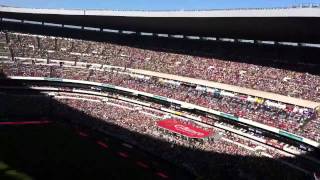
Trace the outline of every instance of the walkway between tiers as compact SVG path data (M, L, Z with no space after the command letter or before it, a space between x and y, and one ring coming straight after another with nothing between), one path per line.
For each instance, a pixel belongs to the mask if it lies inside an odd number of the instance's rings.
M316 107L320 107L320 102L316 102L287 96L274 93L251 89L217 82L199 79L181 76L170 74L163 73L151 71L139 69L134 69L128 68L126 69L131 71L131 72L143 75L152 76L178 81L200 85L229 91L262 98L276 101L289 104L315 109ZM85 68L86 64L90 64L94 67L101 68L101 64L78 62L77 67L79 66ZM64 62L68 64L72 64L73 66L73 61L61 60L52 59L50 62ZM35 59L39 62L46 64L47 59L37 58ZM124 67L115 66L107 65L103 65L103 67L112 67L124 69ZM20 59L31 60L35 58L30 58L17 57L15 58ZM10 63L9 56L0 56L0 58L7 59Z
M230 91L262 98L281 102L289 104L297 105L299 106L311 108L313 109L319 106L320 106L320 103L302 99L287 96L274 93L251 89L232 85L226 84L210 81L192 78L175 75L156 72L138 69L130 69L130 71L136 73L150 76L154 76L162 78L168 79L195 84L209 87L214 88Z

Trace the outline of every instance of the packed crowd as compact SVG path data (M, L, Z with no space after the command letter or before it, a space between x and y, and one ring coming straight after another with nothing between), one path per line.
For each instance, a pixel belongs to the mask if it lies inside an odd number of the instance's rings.
M319 127L320 123L319 118L316 118L315 112L311 109L309 109L287 105L285 109L269 106L264 103L259 103L248 101L240 96L236 96L232 97L223 95L223 93L211 93L192 87L185 86L177 84L170 84L155 78L143 78L125 71L117 71L109 69L105 70L97 69L71 67L59 66L47 64L39 65L35 64L9 63L3 67L4 74L11 76L24 76L45 77L84 80L111 84L154 94L182 101L217 110L221 112L229 113L239 117L241 117L259 122L264 124L282 129L318 141L320 141L320 136Z
M208 159L191 156L187 156L187 151L179 151L178 147L182 147L201 150L207 152L223 154L233 155L241 157L251 157L262 156L262 151L271 156L271 157L284 158L285 156L274 149L260 149L259 152L256 152L258 145L251 141L240 137L234 134L225 132L218 129L214 129L214 132L223 134L223 138L217 139L211 138L204 141L194 141L172 135L175 133L167 133L157 127L156 122L164 118L155 118L154 116L143 113L146 109L142 107L137 109L127 103L120 102L116 100L100 101L89 101L82 99L58 98L57 100L61 103L69 106L90 116L95 117L105 122L110 123L137 133L167 142L169 142L170 146L158 146L155 140L147 146L143 146L143 149L146 149L151 152L162 156L162 158L175 162L181 165L182 164L196 174L203 174L203 172L209 173L203 170L209 167L214 167L213 163L217 163L217 161L209 161ZM129 141L138 146L147 141L140 138L138 141ZM132 135L126 136L122 133L115 133L127 140L132 138ZM192 123L191 121L179 119L185 123ZM291 161L290 163L301 165L300 162ZM106 131L113 131L110 128ZM59 112L64 112L59 110Z
M33 116L40 113L42 116L46 114L53 118L63 122L71 121L75 124L88 126L111 135L115 135L122 139L162 157L185 167L199 175L205 175L209 177L215 177L215 174L219 174L224 175L230 171L222 172L226 169L231 169L235 177L242 176L237 174L239 169L255 177L257 175L266 175L265 167L270 170L270 174L277 174L277 177L290 176L296 178L293 174L298 173L286 165L282 167L281 163L260 156L275 157L282 161L289 162L310 171L317 169L312 166L305 166L305 160L299 160L287 158L280 151L273 148L262 149L265 153L261 153L261 148L252 148L258 147L254 141L232 134L214 128L214 132L218 134L223 133L223 138L218 138L214 137L204 141L191 141L184 138L173 136L172 133L165 133L154 126L156 121L163 119L170 118L167 113L161 113L157 110L148 108L109 98L104 97L99 100L98 96L93 98L88 95L70 95L70 93L48 93L55 97L53 100L43 94L39 95L25 95L3 96L10 99L5 99L6 104L10 103L12 108L6 109L10 112L10 116L18 116L22 113L25 118L27 113ZM187 123L195 123L182 118L177 117ZM26 101L26 99L35 99L32 101ZM121 98L114 94L113 97ZM22 108L24 112L20 112ZM290 172L289 176L286 172ZM8 114L5 111L4 115ZM271 170L270 167L275 168ZM264 179L262 177L257 179ZM172 117L177 118L173 115Z
M261 66L251 64L228 61L210 58L206 58L188 55L172 53L156 50L149 50L108 43L104 43L62 38L43 36L38 36L14 33L7 33L8 44L8 48L12 49L15 57L29 57L51 59L61 59L78 62L98 63L125 67L130 68L143 69L172 74L214 81L244 87L272 92L289 96L301 98L320 102L320 77L315 75ZM5 33L0 33L0 39L6 40Z
M147 50L112 44L43 36L33 36L14 33L8 33L6 38L4 33L0 33L0 41L8 41L6 50L13 52L15 57L24 57L43 58L48 60L48 65L39 65L34 61L30 64L23 64L18 61L6 64L1 64L0 71L13 76L27 76L61 78L93 81L116 85L188 102L256 121L292 132L320 142L320 122L311 110L300 107L293 107L282 109L219 94L198 90L194 87L182 86L175 84L166 83L154 78L145 79L133 76L126 71L102 70L86 68L67 67L62 64L58 66L50 64L50 59L60 59L73 61L75 66L78 62L98 63L131 68L138 68L210 80L245 87L263 90L320 102L320 81L318 76L242 63L230 62L185 55ZM128 140L134 144L155 154L159 154L164 158L186 167L197 174L209 174L209 177L214 177L217 172L210 171L221 165L222 169L237 168L239 173L234 176L242 176L246 174L246 179L264 179L255 177L253 168L268 169L268 167L280 167L274 162L269 162L275 166L268 166L264 163L254 162L249 160L243 161L247 157L259 157L266 154L279 159L284 158L284 155L273 149L259 149L257 144L247 139L217 129L213 131L223 134L221 138L216 139L213 137L206 141L191 141L162 131L156 126L156 122L166 115L160 112L111 99L104 99L94 98L88 101L75 96L71 98L56 98L58 102L73 108L91 117L102 120L104 125L89 121L84 122L99 129ZM158 141L135 138L135 133L142 134L155 139L169 142L170 146L159 146ZM128 130L133 134L128 135L121 133L109 126L105 126L106 122ZM212 153L228 154L223 160L222 164L218 164L212 157ZM201 154L201 158L194 155L194 150L187 150L179 148L198 149L211 153ZM66 116L69 112L64 111L63 106L53 106L60 109L52 110ZM286 167L270 169L270 174L282 169L287 169L290 173L290 168ZM296 164L300 167L305 167L303 163L293 160L289 160L290 163ZM236 160L232 160L235 156L239 156ZM73 123L80 123L78 119ZM294 172L290 176L294 177ZM190 121L185 123L194 123Z
M264 136L262 131L244 126L235 125L225 122L223 122L215 117L207 117L203 115L196 115L190 112L177 113L176 109L173 107L165 107L159 104L154 103L142 100L138 98L127 98L121 95L116 94L111 92L104 92L104 98L90 95L80 94L80 97L89 97L91 101L99 102L99 100L102 102L108 102L119 105L123 107L129 107L132 109L138 110L142 113L147 115L152 116L158 119L162 119L171 118L171 116L168 116L168 112L175 114L172 116L180 118L185 119L184 123L185 122L189 123L196 127L198 126L194 123L199 123L211 127L218 127L224 129L233 129L237 133L249 135L245 137L236 137L235 138L231 132L227 133L223 133L223 137L218 133L214 133L216 134L213 139L219 139L222 137L228 138L226 139L234 138L233 141L238 142L254 149L258 147L257 144L267 144L273 147L281 149L285 146L299 154L304 154L308 152L314 150L304 146L304 147L294 145L290 145L272 138ZM58 98L59 97L66 98L70 99L75 98L81 99L74 89L70 89L58 88L64 91L62 92L56 93L55 97ZM259 143L252 143L252 141L248 141L248 137L252 137ZM201 126L198 128L207 130L212 131L211 129L207 129ZM191 121L183 117L187 117L193 119ZM141 106L142 102L146 103ZM168 134L168 131L165 132ZM90 93L91 91L87 92Z

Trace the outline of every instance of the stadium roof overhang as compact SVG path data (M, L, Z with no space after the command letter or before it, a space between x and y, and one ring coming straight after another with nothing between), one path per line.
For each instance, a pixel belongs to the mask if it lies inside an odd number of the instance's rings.
M298 8L276 9L249 9L227 10L193 11L120 11L98 10L75 10L53 9L35 9L4 7L0 7L0 17L21 20L43 22L68 25L103 28L125 31L144 32L159 34L164 34L207 37L230 38L238 39L259 40L285 42L320 43L320 8Z

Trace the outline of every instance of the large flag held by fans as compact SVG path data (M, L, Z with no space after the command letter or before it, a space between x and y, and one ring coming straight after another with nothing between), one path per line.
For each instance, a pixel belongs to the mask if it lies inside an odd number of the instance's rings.
M168 130L181 135L185 136L189 138L204 138L209 136L212 135L212 132L208 130L203 129L195 126L195 125L183 123L183 122L178 120L172 119L165 119L167 120L158 121L157 124L160 127Z

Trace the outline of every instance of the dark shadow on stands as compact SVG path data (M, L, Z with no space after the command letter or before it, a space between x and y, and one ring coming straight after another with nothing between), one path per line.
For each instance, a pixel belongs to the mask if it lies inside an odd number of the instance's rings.
M253 64L285 69L314 74L320 74L320 63L319 59L320 55L320 48L310 47L300 47L276 45L241 43L224 42L203 40L180 39L150 36L133 35L113 33L76 29L45 26L29 24L24 24L9 22L0 22L0 30L7 30L20 32L53 36L64 37L105 42L109 42L117 44L158 51L172 52L174 53L185 54L231 61L242 62Z
M113 136L117 139L119 135L131 144L137 144L137 148L144 149L147 151L153 150L153 157L160 157L165 154L169 154L171 159L175 160L184 159L192 163L197 170L203 173L198 176L203 177L208 177L207 179L255 179L259 180L282 179L311 179L312 177L278 162L273 159L258 157L244 156L224 154L212 152L207 152L197 149L192 149L171 144L171 143L125 129L113 124L105 122L100 119L90 116L73 108L63 104L36 90L30 89L28 84L10 79L6 79L5 75L1 73L2 80L0 80L1 86L16 86L26 88L28 90L6 90L0 89L0 120L4 118L8 119L31 118L47 117L61 123L65 124L69 127L76 127L88 132L95 131L96 137ZM60 176L52 175L54 177L73 179L82 179L87 176L82 171L80 167L93 168L85 165L78 165L72 163L68 165L68 170L64 169L65 165L57 166L46 165L42 167L54 168L55 174L64 173ZM162 166L172 179L206 179L192 176L182 166L187 165L182 162L177 163L174 165L165 161L159 160L160 164L166 165ZM32 164L15 164L11 161L0 154L0 160L6 160L9 165L13 166L37 179L51 179L46 174L40 171L46 169L33 167ZM104 168L98 167L100 169L89 171L96 173L89 179L102 179L98 176L102 174L99 170ZM304 161L302 167L314 171L318 168ZM301 160L301 156L296 158L285 158L281 160L294 161ZM112 169L113 165L105 161L104 167ZM39 165L46 162L46 157L42 157L42 161L40 160ZM110 135L103 135L97 131L104 131ZM27 94L36 96L21 96ZM130 172L128 171L128 178L130 178ZM34 143L30 140L30 146Z

